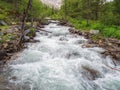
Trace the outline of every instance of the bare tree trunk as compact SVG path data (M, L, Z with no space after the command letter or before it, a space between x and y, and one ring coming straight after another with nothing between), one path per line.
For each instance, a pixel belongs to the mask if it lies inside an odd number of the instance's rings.
M34 18L31 16L31 27L33 27ZM33 0L31 0L30 10L33 11L33 7L32 9L33 5L32 7Z
M86 26L90 25L89 24L89 19L87 17L86 22Z
M98 20L98 12L96 10L95 15L95 20Z
M31 27L33 27L33 23L34 21L33 17L31 17Z
M27 17L29 9L31 8L32 4L32 0L29 0L28 3L26 10L24 10L23 14L22 23L21 30L21 34L19 43L20 47L21 47L24 40L24 30Z
M14 4L15 12L17 11L18 7L18 1L16 0L14 0Z
M87 6L88 10L86 22L86 26L90 25L89 24L89 20L91 17L91 7L90 0L87 1L88 7Z
M64 10L65 15L64 19L67 19L67 2L68 1L64 0L65 1Z

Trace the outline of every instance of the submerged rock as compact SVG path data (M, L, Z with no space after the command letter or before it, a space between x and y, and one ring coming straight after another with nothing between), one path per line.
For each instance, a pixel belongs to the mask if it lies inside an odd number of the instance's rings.
M30 40L31 43L35 43L40 42L39 40L31 39Z
M60 37L61 38L58 40L62 41L67 41L69 40L64 37Z
M88 79L89 80L96 80L98 78L102 78L103 77L101 73L98 71L89 67L82 66L83 70L82 73L84 78Z

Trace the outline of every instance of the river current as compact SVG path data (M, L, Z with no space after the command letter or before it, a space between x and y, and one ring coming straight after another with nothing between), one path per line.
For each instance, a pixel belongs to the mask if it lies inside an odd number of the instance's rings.
M120 66L119 65L115 66L112 60L109 56L105 57L103 57L100 53L104 51L104 49L98 47L90 48L84 48L81 46L89 41L82 36L80 36L73 34L71 34L68 29L71 27L69 27L57 25L57 21L51 21L51 23L50 24L45 26L46 27L41 29L45 30L50 32L45 32L43 31L37 32L37 37L36 35L35 39L40 41L41 42L33 43L29 43L27 48L21 52L19 56L15 60L11 60L9 64L8 65L7 71L9 83L10 83L17 87L17 89L11 89L14 90L120 90L120 72L116 70L111 69L110 67L116 68L120 68Z

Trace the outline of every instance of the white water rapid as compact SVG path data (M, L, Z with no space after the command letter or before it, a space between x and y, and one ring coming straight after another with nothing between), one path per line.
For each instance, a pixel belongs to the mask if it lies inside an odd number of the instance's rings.
M120 90L120 72L116 70L114 70L108 67L109 66L115 68L120 68L119 65L115 66L112 60L108 57L104 57L99 53L105 50L102 49L97 47L91 48L82 48L82 44L87 43L87 41L84 37L69 33L69 27L62 26L58 26L56 21L56 23L49 23L51 24L45 26L44 30L51 32L51 33L41 31L36 34L38 35L34 38L37 40L40 40L40 42L34 43L29 43L27 48L22 52L21 52L19 56L16 60L12 60L9 64L8 75L9 83L11 83L18 87L18 89L13 89L16 90Z

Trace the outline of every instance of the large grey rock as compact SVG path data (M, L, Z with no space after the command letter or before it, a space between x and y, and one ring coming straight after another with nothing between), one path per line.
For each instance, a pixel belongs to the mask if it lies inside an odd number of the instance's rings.
M4 26L8 25L7 24L5 21L1 20L0 21L0 25Z
M91 35L92 34L96 34L95 35L99 33L99 30L90 30Z
M30 41L30 37L26 36L24 36L24 40L25 42L29 42Z
M28 30L25 30L25 35L28 35L30 32L29 28Z

